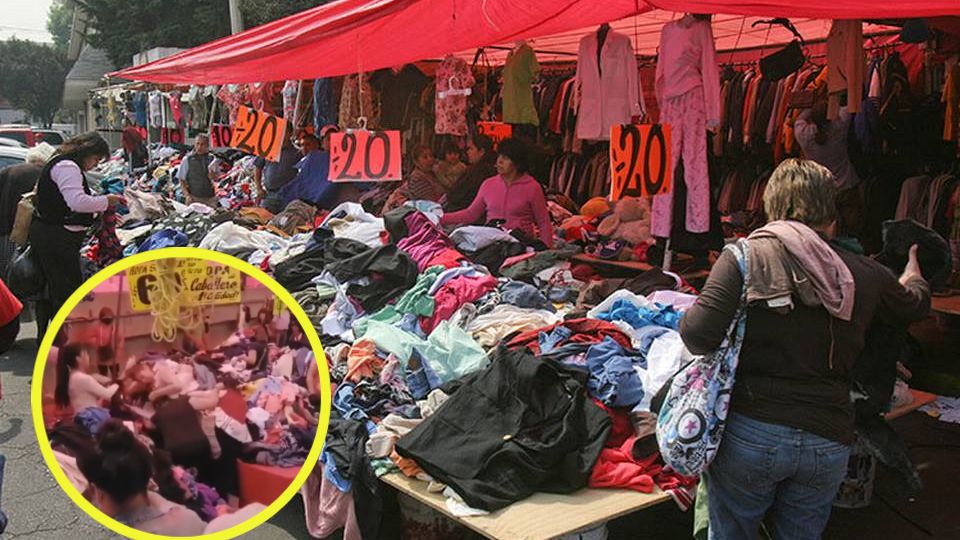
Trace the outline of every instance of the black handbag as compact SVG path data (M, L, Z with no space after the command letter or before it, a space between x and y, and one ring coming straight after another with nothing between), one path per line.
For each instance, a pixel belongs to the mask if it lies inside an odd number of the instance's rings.
M774 81L779 81L798 71L804 64L806 60L800 41L796 39L782 49L762 58L759 63L761 73L764 79Z
M20 251L8 268L6 284L10 290L19 300L23 301L40 295L43 291L46 283L39 262L33 252L32 246L28 246Z
M764 57L760 61L760 70L764 79L774 81L781 80L798 71L806 61L806 56L803 49L805 43L802 37L789 20L784 18L775 18L775 19L756 21L752 26L760 24L781 25L792 32L797 37L782 49Z

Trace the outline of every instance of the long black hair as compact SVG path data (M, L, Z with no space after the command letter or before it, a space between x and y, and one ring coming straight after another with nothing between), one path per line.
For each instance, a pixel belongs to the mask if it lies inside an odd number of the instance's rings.
M57 382L55 392L55 403L62 407L70 406L69 385L70 375L73 370L78 368L79 358L83 350L80 345L74 343L65 345L59 349L57 364L56 368Z
M91 452L81 454L77 461L78 467L87 480L107 495L116 503L121 505L138 495L145 494L152 474L152 457L149 450L117 419L109 419L102 426L96 435L96 448Z

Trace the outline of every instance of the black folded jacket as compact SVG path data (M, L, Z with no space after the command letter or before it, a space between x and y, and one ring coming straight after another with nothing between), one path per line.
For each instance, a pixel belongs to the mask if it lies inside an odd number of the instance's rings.
M413 459L430 475L454 489L469 506L493 512L537 492L570 493L585 487L612 426L608 415L588 398L585 392L585 375L567 371L551 362L546 362L520 350L508 351L500 349L487 369L464 378L448 401L430 417L397 442L396 449L401 456Z
M347 259L370 250L366 244L354 240L342 238L329 238L321 241L306 251L278 264L275 269L274 275L276 280L291 292L296 292L302 290L308 286L313 278L320 275L328 265L339 260Z
M370 248L363 252L327 265L326 269L341 283L361 278L369 278L369 283L365 284L353 283L347 289L347 294L360 303L366 313L373 313L408 290L416 283L418 276L418 265L405 253L395 245L391 244L375 248Z
M883 223L883 248L877 260L898 274L902 272L907 262L911 246L915 244L919 246L918 259L923 276L934 290L945 287L952 273L952 255L949 244L941 235L913 220L909 219L898 221L887 221Z

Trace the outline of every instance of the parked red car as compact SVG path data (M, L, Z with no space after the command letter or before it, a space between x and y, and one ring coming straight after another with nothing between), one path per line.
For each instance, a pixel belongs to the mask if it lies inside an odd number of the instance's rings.
M42 142L46 142L54 146L58 146L63 143L66 138L63 133L58 131L45 129L38 129L23 125L4 125L0 127L0 137L16 140L30 147L34 146Z

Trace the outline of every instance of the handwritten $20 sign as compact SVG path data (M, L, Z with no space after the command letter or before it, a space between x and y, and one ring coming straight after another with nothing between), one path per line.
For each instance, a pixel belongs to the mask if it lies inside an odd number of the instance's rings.
M401 164L401 144L399 131L377 131L356 130L343 133L332 133L330 141L330 179L335 182L349 182L353 181L372 182L398 181L402 179Z
M646 197L670 192L672 187L671 126L658 124L646 125L629 124L612 126L610 146L611 186L611 202L626 196L637 197Z
M265 158L270 161L278 161L287 126L286 120L248 107L242 107L238 112L236 121L232 128L230 146L245 152Z

